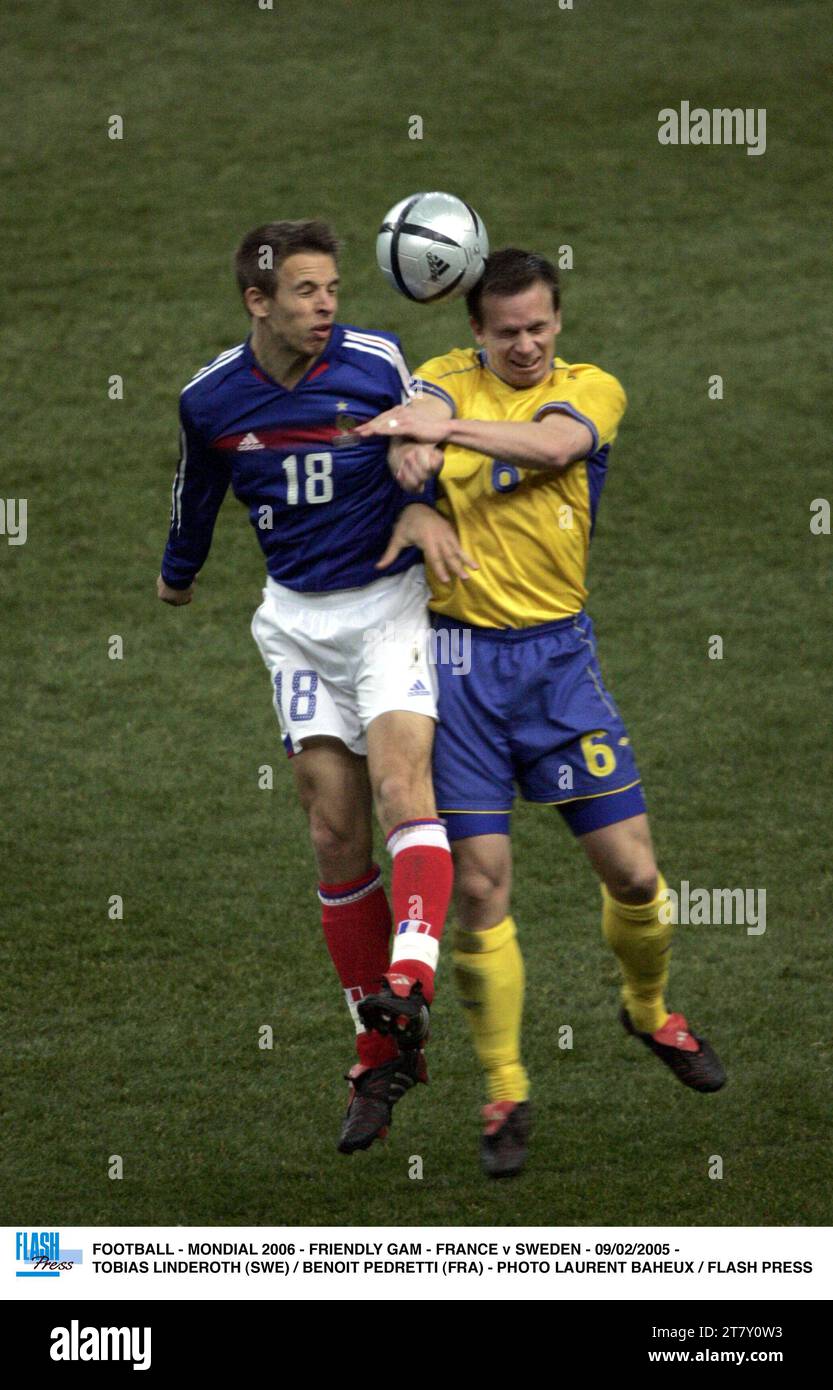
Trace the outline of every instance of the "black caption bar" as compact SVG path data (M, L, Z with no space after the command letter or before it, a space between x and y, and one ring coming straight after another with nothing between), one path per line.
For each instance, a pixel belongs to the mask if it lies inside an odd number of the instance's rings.
M300 1351L297 1331L272 1302L168 1302L127 1300L112 1302L51 1302L43 1305L5 1304L6 1340L22 1351L27 1379L38 1385L46 1378L124 1374L145 1376L234 1372L250 1375L273 1373L290 1350ZM525 1342L568 1338L574 1357L586 1356L594 1371L666 1372L677 1365L775 1367L794 1375L808 1364L826 1359L827 1303L697 1302L674 1301L669 1303L561 1301L543 1328L534 1318L528 1331L519 1331ZM478 1314L473 1325L484 1327L482 1350L468 1332L465 1340L475 1367L493 1355L485 1321ZM393 1304L363 1308L363 1317L382 1327ZM471 1321L471 1304L452 1305L444 1317L459 1318L461 1329ZM379 1344L376 1334L368 1338L366 1371L370 1372ZM354 1341L349 1352L351 1360L364 1355ZM410 1354L416 1353L421 1334L415 1332ZM316 1317L329 1319L329 1309Z

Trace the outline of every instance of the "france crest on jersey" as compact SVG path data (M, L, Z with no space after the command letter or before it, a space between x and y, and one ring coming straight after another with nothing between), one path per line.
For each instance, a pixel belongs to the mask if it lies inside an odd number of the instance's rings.
M180 400L181 456L173 486L171 524L161 575L171 587L187 588L206 560L217 515L229 486L246 507L266 559L268 573L278 584L303 592L322 592L365 586L381 576L375 568L401 510L416 499L399 488L388 469L386 440L355 438L355 425L407 400L409 375L396 336L335 324L326 347L301 380L289 390L269 377L258 363L249 340L221 354L186 385ZM397 574L422 560L414 548L404 551L384 574Z

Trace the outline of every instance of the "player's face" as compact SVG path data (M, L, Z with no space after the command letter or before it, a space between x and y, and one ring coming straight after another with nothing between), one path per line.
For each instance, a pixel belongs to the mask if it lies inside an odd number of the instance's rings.
M275 345L303 356L313 357L321 352L329 339L337 308L338 271L333 257L321 253L301 251L287 258L278 268L276 293L272 299L263 298L260 306L267 311L261 317L263 326L276 341Z
M555 341L561 326L560 313L554 309L551 287L543 282L539 282L512 296L483 295L481 302L482 323L471 322L478 343L486 350L489 367L504 381L518 389L539 384L550 371L555 349Z

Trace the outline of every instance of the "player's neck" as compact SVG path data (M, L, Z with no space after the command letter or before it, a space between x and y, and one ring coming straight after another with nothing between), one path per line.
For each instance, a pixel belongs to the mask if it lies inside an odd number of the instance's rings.
M310 356L301 355L289 346L280 343L258 331L257 323L252 331L251 346L254 355L259 364L270 377L289 390L298 383L321 354L320 352Z

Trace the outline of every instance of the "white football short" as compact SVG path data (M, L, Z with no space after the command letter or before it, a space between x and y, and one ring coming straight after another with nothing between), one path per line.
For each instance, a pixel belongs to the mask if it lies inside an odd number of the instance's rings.
M299 753L304 739L316 736L335 736L356 754L367 754L366 731L371 721L382 713L404 710L437 718L437 681L431 654L431 630L427 611L428 589L422 565L415 565L401 574L380 578L365 587L318 594L303 594L279 585L269 577L251 629L272 680L274 704L287 753Z

